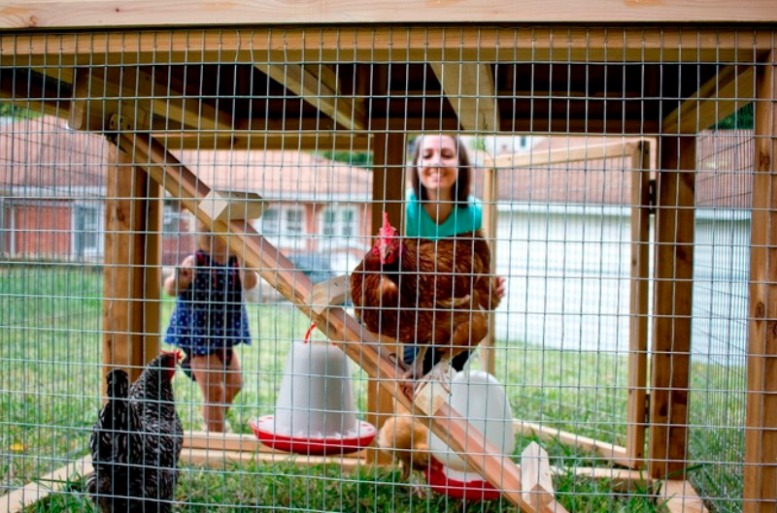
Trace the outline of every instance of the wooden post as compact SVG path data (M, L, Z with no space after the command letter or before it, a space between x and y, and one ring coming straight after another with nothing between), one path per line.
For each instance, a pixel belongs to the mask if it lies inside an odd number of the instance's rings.
M114 368L125 368L133 381L139 376L143 366L152 354L153 347L145 348L144 335L154 321L153 313L147 320L144 314L147 310L158 309L158 305L147 305L143 298L148 294L159 299L159 284L153 271L146 276L144 264L148 263L147 247L158 253L159 243L148 244L146 233L149 210L146 198L148 189L148 176L142 169L131 166L132 161L114 147L109 153L107 184L104 265L104 284L102 373L104 378ZM158 338L150 337L149 344L158 350ZM155 320L158 327L158 312ZM103 393L106 386L103 378Z
M405 179L404 169L405 159L405 135L401 133L392 133L374 134L373 194L371 234L375 234L383 224L382 212L387 211L391 225L399 227L400 233L404 233L404 201ZM368 382L367 420L379 429L394 413L394 397L379 385L380 376ZM376 450L367 452L368 461L383 464L391 464L391 457Z
M649 189L650 173L650 149L647 141L637 145L632 156L631 233L630 329L629 368L628 378L627 435L627 458L631 468L642 466L644 458L646 409L648 318L650 193Z
M777 505L777 201L777 181L774 174L777 168L774 163L777 153L777 76L775 72L777 52L771 51L766 60L766 66L757 66L756 87L755 123L755 172L753 180L753 195L751 231L750 288L747 382L746 430L745 434L744 513L757 513L774 512Z
M147 182L146 189L147 193L145 203L147 207L145 228L146 234L144 276L144 284L145 292L143 300L144 338L142 346L143 353L137 357L144 362L151 361L160 351L160 334L162 254L163 246L162 240L163 232L163 191L161 186L155 182L150 180L147 174L142 168L138 168L138 176Z
M492 164L485 168L483 196L483 228L490 247L491 255L491 274L495 276L497 268L496 258L497 254L496 248L497 240L497 221L498 179L497 170ZM480 345L481 368L491 374L495 374L495 353L494 349L495 333L495 313L490 313L489 318L488 336Z
M660 139L660 169L657 175L654 311L655 317L653 335L652 382L650 412L649 473L652 478L660 478L672 474L672 479L685 479L677 473L686 467L688 403L688 379L690 356L693 261L696 136L666 136Z

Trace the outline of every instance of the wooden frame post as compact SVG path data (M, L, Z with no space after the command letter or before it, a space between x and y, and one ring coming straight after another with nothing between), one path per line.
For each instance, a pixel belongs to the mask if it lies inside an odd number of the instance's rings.
M647 413L647 365L648 319L650 208L650 149L648 141L643 141L635 147L632 157L631 190L631 270L630 293L629 359L627 421L627 458L632 469L642 466L644 458L645 432Z
M161 211L158 205L158 199L149 201L148 196L159 198L159 188L157 184L150 185L147 173L142 169L132 166L132 160L113 148L109 153L107 184L104 261L104 285L102 369L103 378L115 368L125 368L133 381L139 376L143 367L159 350L159 307L160 271L159 266L161 258L159 236L148 237L148 231L160 231ZM106 385L103 379L103 392Z
M482 223L486 238L489 244L491 253L491 274L495 276L497 269L497 222L498 178L497 171L493 163L489 163L484 173L483 204L483 216ZM495 333L495 312L490 312L489 317L488 335L480 344L480 350L481 368L490 374L495 375L495 353L494 349Z
M744 513L757 513L774 512L777 501L777 186L775 159L777 155L777 79L777 51L771 51L765 61L766 66L758 66L756 80L755 135L755 171L753 179L753 195L751 229L749 329L748 339L746 429L745 436Z
M392 225L400 228L400 233L404 233L404 206L405 176L404 169L406 148L404 133L387 132L374 135L374 155L371 218L371 234L376 234L383 223L382 211L387 212ZM378 429L394 414L394 397L380 386L380 380L385 378L379 376L368 381L367 396L367 420ZM367 452L367 461L382 464L391 464L391 456L377 450ZM397 344L397 350L401 350L401 346Z
M662 478L669 475L674 479L684 479L683 475L675 475L686 467L688 400L692 304L696 143L696 136L677 136L667 135L660 138L660 168L657 174L656 207L654 310L655 319L653 332L652 379L650 409L649 473L652 478Z

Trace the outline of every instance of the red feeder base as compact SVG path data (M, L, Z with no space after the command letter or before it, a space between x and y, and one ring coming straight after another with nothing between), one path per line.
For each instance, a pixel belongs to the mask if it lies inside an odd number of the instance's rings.
M359 427L355 431L359 436L342 437L314 438L293 437L286 435L281 435L274 433L274 415L269 415L249 421L256 436L263 444L278 450L300 454L311 455L336 455L354 453L371 444L376 435L376 429L369 423L359 420Z
M441 464L431 464L425 471L427 482L435 492L459 499L483 501L497 499L501 496L501 492L493 487L490 483L484 480L477 480L466 482L456 480L446 475Z

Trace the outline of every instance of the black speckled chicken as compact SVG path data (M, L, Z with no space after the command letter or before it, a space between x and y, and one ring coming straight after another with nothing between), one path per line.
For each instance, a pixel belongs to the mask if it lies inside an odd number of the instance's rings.
M178 352L164 352L148 364L135 383L126 391L126 372L114 371L108 376L109 400L101 412L90 443L96 472L89 478L87 490L103 512L144 512L167 513L172 511L178 462L183 444L183 429L175 407L172 382L180 356Z

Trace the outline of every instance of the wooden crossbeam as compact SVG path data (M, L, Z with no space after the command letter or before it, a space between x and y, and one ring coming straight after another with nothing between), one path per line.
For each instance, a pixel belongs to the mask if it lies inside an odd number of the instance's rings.
M456 113L463 129L492 132L500 130L500 119L494 82L490 64L480 63L440 62L432 62L431 66L441 85L444 93Z
M529 167L540 167L568 163L599 160L607 158L630 158L638 142L634 140L620 140L601 144L594 144L539 151L530 151L526 153L501 155L494 158L494 167L499 168L515 169Z
M367 126L367 121L363 113L358 111L355 104L349 99L341 96L338 89L332 89L338 85L333 83L331 75L321 71L315 66L306 66L295 64L256 63L254 66L319 110L347 129L364 130ZM322 74L321 79L316 73Z
M721 121L737 111L752 100L755 94L754 81L754 66L730 65L722 68L720 72L700 87L694 95L684 102L664 119L662 132L666 134L696 134Z
M374 378L404 406L417 414L421 413L415 408L409 391L398 386L399 375L404 370L388 357L388 352L381 347L377 339L341 308L330 308L319 314L314 313L306 301L312 290L312 285L308 277L300 271L278 250L268 242L249 224L243 221L224 222L210 219L204 209L197 208L198 204L209 192L207 185L198 180L194 174L148 135L140 133L129 136L122 133L116 138L119 147L133 156L136 165L144 167L153 179L164 186L172 196L181 200L183 206L192 212L216 234L223 237L235 253L242 256L247 266L258 270L262 277L315 323L320 331L336 344L370 376ZM503 493L504 497L525 511L529 511L521 496L520 471L507 455L503 455L457 412L446 403L438 411L439 416L431 419L432 432L448 441L449 446L461 456L467 464Z
M709 513L703 502L689 481L673 480L667 480L660 483L661 487L658 499L659 505L664 505L670 513Z
M135 67L122 67L86 68L76 69L75 88L70 125L77 130L105 131L107 119L115 112L134 120L134 126L147 130L157 128L169 131L180 130L184 128L204 130L233 130L233 122L230 115L215 108L199 98L186 98L183 92L157 82L154 76Z
M18 75L12 70L1 70L0 75L0 97L4 103L54 116L65 117L69 116L70 100L62 96L52 87L46 87L42 80L25 75Z

